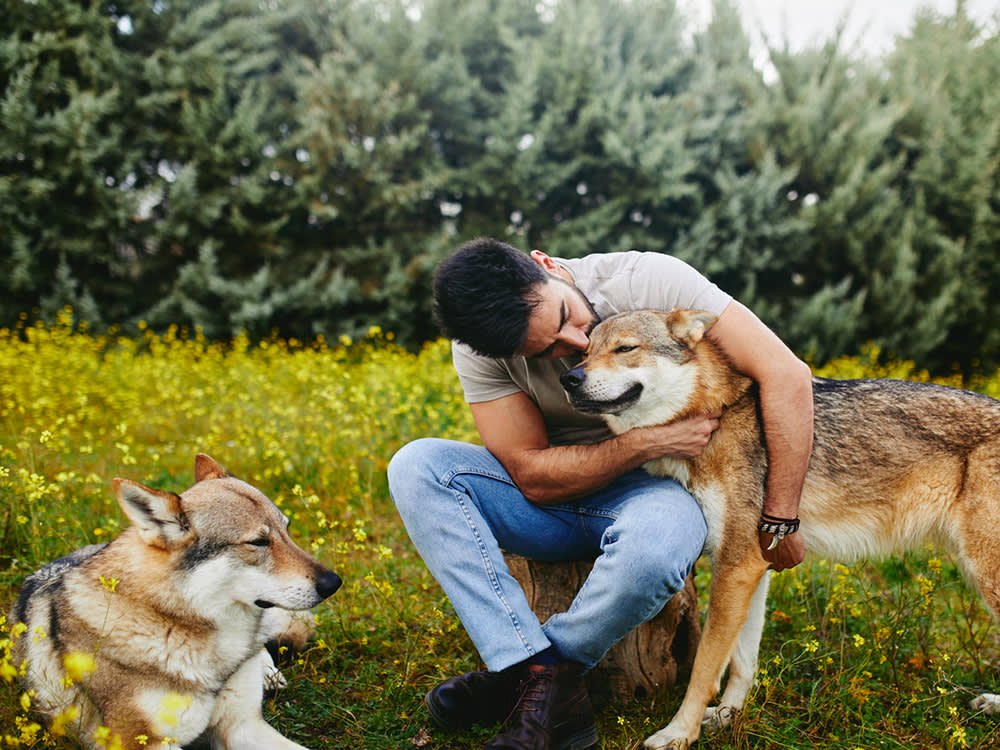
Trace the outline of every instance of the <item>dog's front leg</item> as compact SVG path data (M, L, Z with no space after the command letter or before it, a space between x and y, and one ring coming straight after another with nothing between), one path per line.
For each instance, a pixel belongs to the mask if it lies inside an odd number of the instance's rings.
M747 617L740 631L735 651L729 663L726 687L717 706L707 707L702 723L704 728L714 729L728 726L742 709L747 695L752 685L757 671L759 650L765 619L767 594L769 585L770 571L766 571L758 584L752 599Z
M718 692L722 673L733 651L761 579L767 570L767 565L756 550L745 552L742 559L735 563L727 560L727 550L719 549L715 556L706 623L693 666L690 681L681 706L669 724L646 740L645 747L654 750L669 748L687 748L698 738L707 707Z
M974 711L980 711L989 716L1000 716L1000 695L984 693L971 701L970 706Z
M308 750L283 736L263 719L262 708L265 675L274 665L267 651L262 649L257 655L247 661L228 681L218 696L209 729L212 750Z

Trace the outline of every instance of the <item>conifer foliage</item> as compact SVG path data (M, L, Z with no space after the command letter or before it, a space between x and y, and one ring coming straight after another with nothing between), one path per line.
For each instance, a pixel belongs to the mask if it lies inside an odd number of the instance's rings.
M715 0L710 24L696 29L675 0L268 0L125 0L101 2L1 0L0 71L0 326L25 314L50 317L67 304L92 324L199 326L209 337L358 334L377 324L413 346L437 334L429 313L429 282L435 263L464 239L486 234L563 257L632 248L673 253L695 265L753 309L798 351L822 361L870 343L937 371L1000 364L1000 87L1000 41L996 22L980 28L959 5L946 17L923 11L885 59L863 58L833 30L825 43L801 51L774 44L767 72L756 66L740 16L729 0Z

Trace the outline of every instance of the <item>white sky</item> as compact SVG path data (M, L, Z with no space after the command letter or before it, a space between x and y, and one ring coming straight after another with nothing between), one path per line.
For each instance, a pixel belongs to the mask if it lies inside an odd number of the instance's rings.
M744 27L755 42L760 39L759 31L763 30L774 45L780 45L786 33L793 49L799 49L830 37L845 13L849 13L843 50L877 56L891 50L894 36L908 32L917 8L927 8L946 14L954 12L955 0L831 0L735 0L743 15ZM966 11L978 21L996 30L1000 17L1000 0L966 0ZM711 4L710 0L679 0L701 22L708 20Z

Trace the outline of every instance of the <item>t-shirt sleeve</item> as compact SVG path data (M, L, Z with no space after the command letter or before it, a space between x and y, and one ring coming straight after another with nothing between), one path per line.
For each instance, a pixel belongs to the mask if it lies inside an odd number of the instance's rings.
M657 253L645 252L639 254L631 278L633 299L650 308L668 310L675 307L702 310L719 316L732 300L731 296L690 265L675 257Z
M458 342L452 342L453 363L463 390L466 402L473 403L490 401L520 392L520 388L513 382L507 369L501 361L476 354L467 346Z

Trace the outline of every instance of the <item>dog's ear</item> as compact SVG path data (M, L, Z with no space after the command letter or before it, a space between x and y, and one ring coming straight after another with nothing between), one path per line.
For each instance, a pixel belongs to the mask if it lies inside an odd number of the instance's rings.
M140 537L147 545L169 549L186 540L190 532L190 526L181 506L181 498L178 494L151 489L130 480L115 478L113 482L113 487L119 503L126 515L139 530Z
M686 309L676 309L667 314L667 325L672 334L676 339L685 343L690 347L694 347L717 320L717 316L707 311Z
M222 465L206 454L198 453L195 459L195 481L198 482L210 479L217 479L231 476Z

